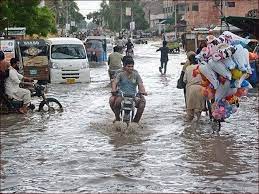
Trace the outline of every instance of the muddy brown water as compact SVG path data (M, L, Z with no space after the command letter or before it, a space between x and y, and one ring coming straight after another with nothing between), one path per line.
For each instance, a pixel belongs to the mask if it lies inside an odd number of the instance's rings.
M25 115L1 115L1 192L191 192L258 192L258 130L257 126L258 114L258 95L255 89L251 90L248 97L241 98L239 110L222 124L220 135L211 134L213 126L204 113L200 123L186 123L183 118L185 114L183 92L176 88L176 81L180 74L181 68L180 64L186 58L184 53L169 55L167 76L161 76L158 71L160 52L155 53L156 47L150 43L146 45L135 45L135 67L142 76L148 94L146 107L140 126L132 124L127 129L125 124L118 123L112 124L114 117L108 103L110 89L106 65L91 68L91 83L66 85L62 84L49 84L48 95L57 98L64 107L64 111L60 113L40 113L36 112ZM35 104L39 102L35 99Z

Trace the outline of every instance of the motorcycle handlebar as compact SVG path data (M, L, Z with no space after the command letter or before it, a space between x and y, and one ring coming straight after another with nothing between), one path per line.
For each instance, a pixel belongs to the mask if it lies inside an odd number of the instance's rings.
M135 96L142 95L147 96L147 95L146 91L145 93L138 92L138 94L137 92ZM116 92L111 92L112 95L115 96L120 92L118 91L114 91ZM132 95L126 95L122 93L123 96L126 97L132 97Z

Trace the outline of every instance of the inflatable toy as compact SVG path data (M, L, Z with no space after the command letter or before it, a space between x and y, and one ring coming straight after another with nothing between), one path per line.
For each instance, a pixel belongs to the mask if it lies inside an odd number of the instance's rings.
M205 61L204 61L200 63L202 64L200 66L199 64L199 69L202 74L209 80L212 85L213 85L214 89L217 89L219 85L219 82L215 73Z
M229 69L220 61L215 61L211 59L208 62L209 67L214 71L225 78L226 78L230 80L232 79L232 75Z

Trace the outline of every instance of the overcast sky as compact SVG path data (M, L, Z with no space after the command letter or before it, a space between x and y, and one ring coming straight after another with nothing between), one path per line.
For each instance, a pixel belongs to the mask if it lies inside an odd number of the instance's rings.
M102 1L100 0L79 0L75 1L77 4L80 10L80 12L83 16L87 17L86 16L88 13L96 11L100 9L100 5Z

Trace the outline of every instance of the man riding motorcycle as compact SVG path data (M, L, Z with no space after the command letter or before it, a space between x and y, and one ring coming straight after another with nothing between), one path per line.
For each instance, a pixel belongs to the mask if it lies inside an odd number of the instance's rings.
M6 79L9 75L9 65L5 60L5 55L3 51L0 51L0 96L2 99L2 95L5 94L5 81Z
M126 50L126 56L133 55L134 54L133 50L134 46L130 39L128 39L128 42L126 44L127 49Z
M34 81L30 78L25 77L17 72L17 70L15 70L19 67L17 66L18 60L14 58L13 57L10 61L11 65L9 68L9 75L6 79L5 84L5 91L9 98L11 98L15 99L19 101L23 101L23 105L19 110L20 113L27 113L27 107L30 103L31 99L31 93L28 89L20 88L20 86L18 86L22 83L23 84L32 86L34 84L30 83L28 83ZM30 81L28 82L24 82L25 81Z
M116 78L112 83L112 89L111 91L112 95L109 100L110 106L112 110L115 114L115 121L120 121L120 112L122 97L120 92L130 96L134 96L137 92L136 88L137 88L138 85L139 94L134 98L136 104L137 112L133 120L133 122L134 122L138 123L141 118L142 115L145 107L146 102L144 96L142 95L147 95L143 82L139 74L135 69L134 71L134 60L129 56L125 56L123 59L123 71L117 74ZM119 88L119 93L118 91Z
M108 58L108 64L109 68L108 71L110 79L111 81L115 76L115 75L117 72L118 71L122 68L122 63L121 65L122 61L123 55L120 53L121 49L119 46L115 46L113 49L113 53L110 54Z

